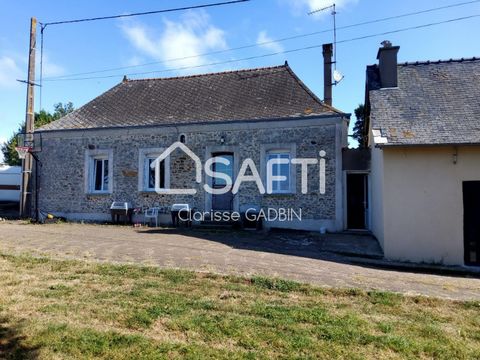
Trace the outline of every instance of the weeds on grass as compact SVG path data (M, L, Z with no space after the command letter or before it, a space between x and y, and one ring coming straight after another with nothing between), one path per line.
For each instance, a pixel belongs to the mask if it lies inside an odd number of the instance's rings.
M9 317L8 323L23 323L13 331L1 330L0 349L3 343L9 343L9 357L19 354L26 358L32 354L29 349L34 349L35 358L167 359L176 358L368 358L480 358L480 307L478 302L457 302L419 297L406 297L388 292L332 289L323 289L287 280L262 277L246 278L128 265L90 264L77 261L61 261L0 255L0 270L6 275L0 278L0 313Z
M284 292L288 292L297 291L303 286L299 283L294 281L281 279L277 278L269 278L258 276L256 276L251 279L252 284L259 288L279 291Z

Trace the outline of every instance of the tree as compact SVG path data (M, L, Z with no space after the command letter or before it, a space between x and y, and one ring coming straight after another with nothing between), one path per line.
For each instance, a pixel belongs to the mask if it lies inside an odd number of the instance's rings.
M7 164L11 166L16 166L21 165L21 161L18 157L18 155L15 149L16 146L18 146L18 141L17 136L19 132L18 130L14 135L12 135L8 141L3 144L1 150L3 154L3 161Z
M74 111L75 110L74 106L72 102L69 102L65 104L64 104L60 102L56 104L54 104L54 111L53 116L54 120L56 120Z
M365 127L366 125L366 119L365 106L361 103L355 110L356 121L353 130L353 138L358 141L360 149L361 148L363 148L367 146L367 136Z
M61 103L54 104L54 110L53 114L47 111L42 109L39 113L35 113L35 118L34 122L35 128L43 126L53 121L57 120L71 112L75 110L72 101L65 104ZM20 166L21 162L15 149L18 145L18 135L25 132L25 126L21 125L17 131L11 136L7 142L2 145L1 150L3 154L4 160L5 163L11 166Z

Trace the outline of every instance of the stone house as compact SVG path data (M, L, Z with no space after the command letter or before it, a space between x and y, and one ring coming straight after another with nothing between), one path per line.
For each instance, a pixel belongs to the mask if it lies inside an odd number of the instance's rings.
M272 209L288 208L297 211L301 209L301 221L297 218L284 221L274 219L265 225L270 226L319 230L322 226L331 231L339 231L344 229L343 198L342 149L347 146L348 115L319 100L295 74L286 63L282 66L169 78L125 80L70 114L37 130L35 135L41 137L42 149L37 155L44 165L40 168L39 209L75 220L109 220L109 206L114 201L127 201L137 208L158 205L168 207L176 203L186 203L200 211L220 210L239 211L248 206ZM287 163L277 165L274 170L285 179L272 182L272 193L261 194L255 182L243 182L237 194L229 193L218 195L205 192L204 184L219 188L226 186L221 179L209 177L202 171L202 183L198 183L196 162L180 149L176 149L160 163L157 184L162 190L193 188L196 194L172 194L155 191L155 170L150 166L168 147L179 142L196 154L203 165L210 157L223 157L229 164L215 164L217 172L229 175L235 180L245 159L252 159L264 181L268 159L288 159ZM296 158L315 158L318 164L308 167L308 188L305 194L301 192L302 168L289 161ZM322 158L325 165L324 192L320 191L319 185L322 181L319 169ZM169 214L160 219L168 223Z
M480 58L397 64L397 55L399 48L387 43L378 51L379 64L367 67L367 79L366 102L369 146L371 150L370 199L371 229L380 242L387 258L399 260L456 265L480 265Z

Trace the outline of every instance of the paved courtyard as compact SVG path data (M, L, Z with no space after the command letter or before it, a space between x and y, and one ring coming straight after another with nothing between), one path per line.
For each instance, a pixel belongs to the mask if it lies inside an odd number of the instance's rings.
M318 235L292 232L267 234L244 231L208 230L204 229L184 230L142 228L138 229L125 226L74 224L59 224L37 225L18 222L2 222L0 226L0 252L20 254L45 255L55 258L142 264L214 272L223 274L275 276L329 287L374 289L455 299L480 299L480 279L463 277L445 276L388 270L356 264L346 257L329 252L335 243L339 244L340 250L350 248L355 252L354 242L366 242L367 238L356 235L330 235L325 238ZM378 251L370 241L367 255L375 257Z

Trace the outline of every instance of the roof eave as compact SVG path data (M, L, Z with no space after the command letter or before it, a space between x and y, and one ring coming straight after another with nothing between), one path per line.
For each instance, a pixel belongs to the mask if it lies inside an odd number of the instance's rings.
M326 113L324 114L318 114L303 116L298 116L274 118L248 119L215 121L217 122L207 121L203 121L183 123L169 123L159 124L139 125L117 126L98 127L80 128L49 129L42 129L40 128L34 131L45 133L67 131L89 131L102 130L125 129L155 128L168 127L188 126L209 125L211 126L218 125L245 123L274 122L277 121L291 121L315 119L327 119L338 118L342 120L349 120L352 114L346 114Z
M375 144L376 149L377 148L392 148L415 147L441 147L464 146L480 146L480 142L462 142L464 143L456 142L451 142L449 143L430 143L426 144L426 143L422 144L404 143L395 143L379 144Z

